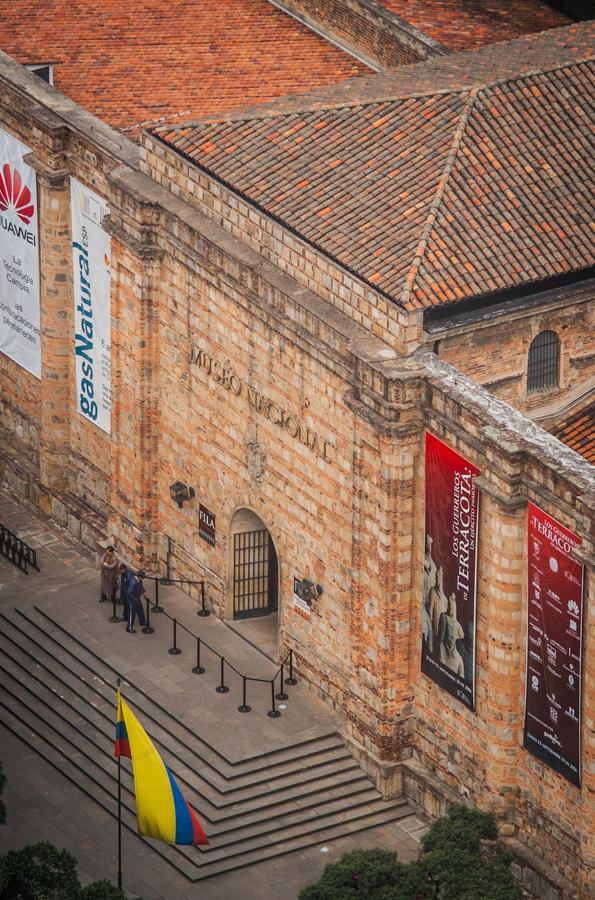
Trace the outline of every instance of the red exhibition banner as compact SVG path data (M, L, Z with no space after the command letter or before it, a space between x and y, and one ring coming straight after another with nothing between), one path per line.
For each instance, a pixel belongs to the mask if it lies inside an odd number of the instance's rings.
M421 667L423 672L471 709L475 709L475 636L479 492L473 480L481 471L431 434L426 432L425 486L425 541L422 622L422 648Z
M581 649L582 643L583 567L572 555L572 550L581 544L581 539L533 504L528 503L528 611L526 673L526 697L523 747L580 788Z

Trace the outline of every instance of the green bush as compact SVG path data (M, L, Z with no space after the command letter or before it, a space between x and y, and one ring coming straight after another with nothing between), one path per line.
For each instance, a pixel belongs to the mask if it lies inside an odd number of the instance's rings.
M126 900L125 894L119 889L107 881L101 880L88 885L80 891L78 900Z
M16 851L10 851L0 859L0 900L126 900L125 894L105 880L95 882L83 888L78 880L76 859L67 850L60 850L48 843L38 843Z
M327 864L319 881L303 889L300 894L300 900L480 900L521 900L522 893L516 884L510 871L511 858L497 840L497 827L492 814L456 805L451 808L446 816L436 821L422 840L420 856L418 860L405 864L399 862L394 852L383 850L358 850L344 854L338 862Z
M38 843L16 851L9 851L0 861L0 900L78 900L80 887L76 871L76 859L67 851L58 849L48 843Z

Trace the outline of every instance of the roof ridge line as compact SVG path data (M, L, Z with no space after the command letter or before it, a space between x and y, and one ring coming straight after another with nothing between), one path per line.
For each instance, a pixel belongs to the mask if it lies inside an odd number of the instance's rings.
M397 96L380 96L367 99L350 99L325 106L318 104L310 104L294 109L268 112L263 104L262 110L255 106L255 113L251 115L239 115L239 110L233 110L227 115L214 118L209 116L185 121L171 127L176 128L204 127L211 125L248 123L253 121L301 115L305 113L324 112L354 107L364 107L374 105L441 95L454 95L468 93L470 89L467 84L456 88L439 88L414 91ZM149 129L151 132L167 127L167 123L160 124L156 123L157 127ZM295 100L301 95L289 95L282 100ZM275 104L280 101L275 100L270 103Z
M300 94L291 95L265 103L253 105L253 114L242 114L241 108L216 117L207 116L186 120L172 128L203 127L210 125L248 123L257 120L272 119L317 112L369 106L380 103L386 103L444 95L459 95L475 91L481 91L500 85L539 75L557 71L570 67L586 65L593 62L593 53L574 59L569 59L505 75L472 86L465 84L455 87L428 88L399 94L397 89L395 96L384 93L369 99L347 99L324 105L322 99L313 99L309 93L311 99L303 105L289 110L274 109L268 112L267 106L275 107L281 101L299 101ZM348 80L386 79L397 74L401 70L408 70L423 63L406 64L393 71L356 77ZM155 127L150 128L151 132L168 127L166 123L155 122ZM436 57L435 60L448 60L460 54L451 54L444 57ZM483 48L476 50L460 51L465 54L480 53ZM340 82L326 89L330 91L346 82ZM505 44L510 42L499 42Z
M433 199L409 271L405 280L405 284L398 301L401 306L406 307L413 292L418 273L432 232L434 228L439 208L441 204L448 181L456 160L461 143L474 105L481 88L476 87L471 89L453 136L453 140Z
M478 93L500 85L521 80L539 75L545 75L565 68L585 65L594 62L594 54L577 59L567 60L544 67L504 76L495 80L476 86ZM456 89L453 93L457 93Z

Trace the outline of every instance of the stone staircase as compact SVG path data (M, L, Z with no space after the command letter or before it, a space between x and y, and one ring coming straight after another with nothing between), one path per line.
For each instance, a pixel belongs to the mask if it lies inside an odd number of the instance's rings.
M151 847L192 882L402 819L413 813L403 798L385 802L349 753L338 733L333 731L271 751L237 762L231 761L203 737L194 732L139 686L128 684L125 696L140 713L143 723L202 822L212 844L206 848L171 847L152 841ZM52 615L36 606L0 612L0 703L3 724L105 810L116 816L116 765L113 755L116 669L68 632ZM123 824L136 834L136 815L130 764L123 761Z

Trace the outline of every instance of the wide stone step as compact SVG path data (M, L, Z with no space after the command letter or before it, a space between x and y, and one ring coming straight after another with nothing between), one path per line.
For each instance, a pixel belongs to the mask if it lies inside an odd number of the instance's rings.
M187 877L193 881L245 866L282 854L307 847L322 841L329 841L411 815L411 810L404 800L388 802L378 801L327 816L317 817L314 824L306 830L302 824L285 826L272 832L269 828L257 835L246 835L242 840L226 845L219 837L207 848L168 847L156 842L150 842L150 846ZM116 815L114 794L107 791L106 787L94 780L77 759L69 744L58 745L40 720L33 726L22 714L17 700L12 704L0 703L3 710L3 721L6 726L112 815ZM124 826L134 833L137 829L134 816L127 802L123 814Z
M193 765L173 764L168 756L168 762L180 784L197 796L199 806L207 803L215 810L230 810L229 815L238 815L264 808L270 811L278 806L287 807L287 802L294 799L304 802L322 792L340 787L355 786L366 778L349 754L321 763L321 757L317 755L317 765L295 772L291 778L269 784L262 791L262 783L246 788L238 788L223 798ZM62 719L56 730L68 725L96 746L99 754L106 754L110 760L114 727L112 715L102 714L100 710L86 701L82 702L66 683L57 679L40 660L36 661L13 643L10 648L4 647L4 663L1 668L8 674L7 666L11 663L13 676L25 690L29 681L38 682L30 690L32 695L28 702L35 709L43 694L47 694L39 714L46 708L49 716ZM50 707L56 698L60 699L67 715ZM9 638L5 628L3 638L4 645ZM19 652L25 659L18 659Z
M258 836L264 830L269 834L271 828L279 831L297 824L319 821L343 812L346 808L353 809L378 802L378 794L369 782L364 781L362 788L347 793L333 794L330 786L315 803L305 804L295 803L282 813L267 806L267 815L258 820L254 813L248 821L238 810L230 821L213 816L205 804L198 800L192 785L180 782L182 789L194 807L198 808L210 835L222 835L219 846L234 843ZM0 666L3 680L2 699L6 708L26 719L37 733L44 732L46 742L55 747L70 747L69 759L80 764L91 778L98 784L110 784L113 777L113 755L100 748L82 729L69 727L68 717L63 717L58 711L48 708L45 696L39 696L14 679L4 666ZM131 812L134 807L134 797L131 784L123 786L125 804Z
M158 728L163 728L163 740L173 736L177 747L190 749L193 755L200 757L204 767L211 767L213 774L212 782L225 791L225 784L242 784L242 779L255 784L255 775L266 769L268 781L273 777L286 778L296 771L310 765L316 765L316 756L334 749L338 755L349 755L339 735L334 732L260 754L238 763L231 762L175 717L135 683L134 690L140 697L136 705L142 709L147 728L152 730L152 722ZM41 610L35 608L34 612L18 610L19 627L41 651L51 641L51 653L45 652L61 662L70 673L82 681L92 681L95 690L104 696L108 706L113 705L114 687L117 671L86 647Z

